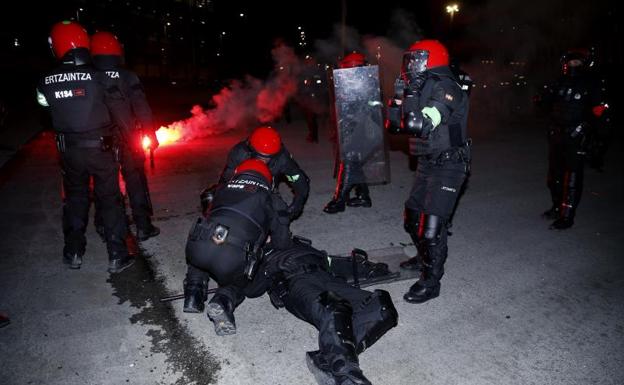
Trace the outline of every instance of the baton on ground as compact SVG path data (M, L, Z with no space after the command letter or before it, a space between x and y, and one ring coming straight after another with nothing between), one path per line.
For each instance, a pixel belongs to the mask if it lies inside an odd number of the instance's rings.
M174 301L177 300L182 299L186 296L182 293L181 294L177 294L165 297L160 298L160 300L159 300L161 303ZM217 289L218 288L214 288L206 291L206 294L212 294L216 293Z

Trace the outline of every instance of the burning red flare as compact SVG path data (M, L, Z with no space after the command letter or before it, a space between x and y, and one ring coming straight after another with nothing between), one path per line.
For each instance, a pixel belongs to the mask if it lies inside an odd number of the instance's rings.
M175 142L181 139L182 136L181 131L181 125L177 122L166 127L162 125L156 132L156 136L161 147Z
M142 146L144 150L148 150L152 145L150 138L146 136L144 136L142 142Z

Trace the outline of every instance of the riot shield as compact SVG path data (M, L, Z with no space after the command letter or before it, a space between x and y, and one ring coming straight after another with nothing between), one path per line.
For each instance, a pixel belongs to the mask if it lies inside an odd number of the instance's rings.
M338 154L342 162L349 164L354 171L350 178L353 183L381 184L390 182L388 154L384 134L382 112L383 104L381 98L378 65L366 66L333 70L330 79L332 80L331 101L331 106L335 113L335 126L338 142Z

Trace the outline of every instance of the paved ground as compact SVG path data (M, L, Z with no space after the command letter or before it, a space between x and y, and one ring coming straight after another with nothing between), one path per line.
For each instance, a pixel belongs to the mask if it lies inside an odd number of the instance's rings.
M360 357L362 368L377 385L434 384L624 384L624 262L623 256L624 168L621 151L610 151L606 172L587 171L585 193L575 226L566 232L551 232L539 215L550 203L545 185L545 139L538 130L520 126L474 143L473 177L456 213L441 298L421 305L409 305L401 299L410 282L379 285L393 295L400 317L399 325ZM185 270L183 250L187 232L198 211L198 192L219 175L227 149L244 134L233 133L158 149L155 169L149 174L160 237L143 243L138 265L111 280L106 272L105 248L91 228L85 268L71 272L60 265L62 241L60 228L59 177L50 136L39 137L2 171L0 182L0 233L0 311L11 315L12 324L0 330L0 377L5 384L253 384L315 384L304 363L304 352L316 348L316 330L282 311L274 310L266 297L244 302L237 311L238 335L222 338L216 337L206 316L182 314L180 301L168 308L155 300L164 293L180 291ZM304 215L292 225L294 232L313 239L316 246L338 254L354 248L377 249L409 243L401 222L402 204L413 180L403 153L392 151L392 184L372 188L373 208L349 210L333 217L320 212L333 191L329 146L306 144L300 123L283 129L286 143L312 181L312 191Z

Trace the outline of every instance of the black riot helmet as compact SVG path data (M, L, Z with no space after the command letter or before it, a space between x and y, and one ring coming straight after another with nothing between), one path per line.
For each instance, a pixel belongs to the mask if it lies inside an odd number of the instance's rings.
M563 54L560 60L562 68L562 72L564 76L577 76L583 73L593 66L594 62L592 50L584 49L572 49Z

